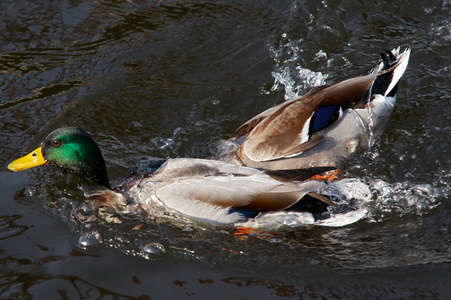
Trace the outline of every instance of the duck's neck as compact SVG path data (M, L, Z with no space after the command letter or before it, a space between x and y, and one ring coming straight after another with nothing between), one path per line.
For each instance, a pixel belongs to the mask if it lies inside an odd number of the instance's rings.
M89 165L89 169L84 170L80 175L79 173L79 175L89 181L95 182L105 187L106 188L111 189L105 162L102 157L102 160L100 160L96 161Z

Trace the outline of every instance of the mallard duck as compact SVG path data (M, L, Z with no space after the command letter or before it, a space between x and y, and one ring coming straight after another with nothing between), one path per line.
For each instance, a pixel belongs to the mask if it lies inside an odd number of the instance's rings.
M314 88L303 96L280 104L268 109L240 126L220 148L223 154L219 154L219 159L240 165L268 169L286 169L303 168L315 166L330 166L343 167L342 163L352 153L361 148L369 147L373 141L375 136L382 131L393 109L396 99L398 82L406 70L410 55L410 48L401 53L399 47L381 54L382 60L357 76L332 85L326 85Z
M152 174L128 177L125 184L113 190L111 189L105 162L100 149L90 135L81 129L72 127L65 127L53 131L38 148L29 154L10 163L8 168L14 172L46 164L53 164L73 172L89 182L100 187L96 192L87 194L88 199L106 205L117 211L143 215L156 215L159 209L173 210L194 218L214 223L232 223L256 216L262 212L299 209L303 199L318 199L323 206L336 205L330 200L316 192L326 183L312 180L306 181L311 176L334 169L333 167L323 167L298 170L266 171L213 160L180 158L168 160Z

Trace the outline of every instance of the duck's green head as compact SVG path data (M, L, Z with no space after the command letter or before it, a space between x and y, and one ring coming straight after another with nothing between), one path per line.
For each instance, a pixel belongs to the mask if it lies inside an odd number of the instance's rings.
M73 127L65 127L53 131L44 141L41 146L27 155L14 161L8 165L8 169L14 171L18 171L50 163L56 165L74 172L84 179L98 183L105 187L110 188L105 162L102 154L98 146L88 133L81 129Z

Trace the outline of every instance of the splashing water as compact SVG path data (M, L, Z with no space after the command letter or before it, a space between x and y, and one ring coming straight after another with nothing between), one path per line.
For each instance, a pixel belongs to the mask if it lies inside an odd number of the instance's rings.
M391 184L379 179L367 178L363 180L348 178L331 184L325 189L319 192L330 197L338 206L337 208L329 207L327 212L323 213L319 218L307 212L281 212L267 213L258 218L247 221L239 224L239 226L251 227L268 230L274 230L284 227L294 228L309 225L313 225L333 227L340 227L352 224L360 220L370 222L381 222L389 217L411 213L420 215L429 211L439 205L441 200L446 198L451 191L449 187L442 188L427 184L413 184L409 182Z
M168 156L174 152L183 145L183 144L186 140L185 134L186 135L184 128L179 127L174 130L173 135L172 137L165 138L159 137L153 138L151 141L160 151Z
M285 100L290 100L300 96L313 87L324 85L328 76L321 73L310 70L299 65L299 61L300 55L303 51L301 46L303 39L290 41L277 48L270 48L274 60L278 66L278 70L272 72L272 76L274 77L274 84L270 91L274 92L283 86L285 90ZM320 50L315 54L314 61L328 57L324 51ZM286 34L282 34L282 38L286 38Z
M369 135L368 142L368 149L371 149L372 145L373 147L374 139L374 132L373 115L371 105L366 105L366 109L368 116L368 131Z

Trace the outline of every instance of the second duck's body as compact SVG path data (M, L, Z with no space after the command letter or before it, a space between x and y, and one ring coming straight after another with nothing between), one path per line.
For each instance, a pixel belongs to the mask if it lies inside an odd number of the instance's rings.
M383 60L365 74L334 84L315 88L302 97L282 103L263 112L240 126L225 144L228 147L221 156L223 160L241 165L267 169L283 169L304 168L314 166L332 166L341 167L345 159L359 148L367 148L373 141L375 136L381 133L393 109L396 100L397 84L407 67L410 55L410 48L402 52L398 48L381 55Z

